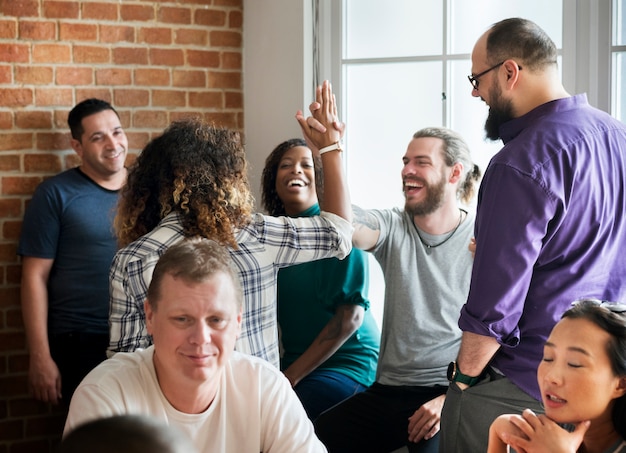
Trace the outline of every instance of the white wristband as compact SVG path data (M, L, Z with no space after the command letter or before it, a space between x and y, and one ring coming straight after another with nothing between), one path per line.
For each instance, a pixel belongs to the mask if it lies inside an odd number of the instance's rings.
M319 150L320 155L321 155L327 152L337 150L340 152L342 151L341 145L340 142L336 142L328 146L324 147L320 149Z

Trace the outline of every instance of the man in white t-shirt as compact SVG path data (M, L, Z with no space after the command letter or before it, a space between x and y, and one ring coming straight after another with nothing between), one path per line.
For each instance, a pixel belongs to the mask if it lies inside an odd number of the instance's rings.
M188 435L201 452L326 452L325 448L317 438L302 406L287 380L279 371L263 360L233 351L235 342L240 332L242 313L242 292L228 252L215 242L204 239L189 239L170 247L156 265L145 304L147 330L153 336L153 346L130 353L119 353L99 365L84 379L73 396L64 433L89 420L120 414L147 414L176 427Z

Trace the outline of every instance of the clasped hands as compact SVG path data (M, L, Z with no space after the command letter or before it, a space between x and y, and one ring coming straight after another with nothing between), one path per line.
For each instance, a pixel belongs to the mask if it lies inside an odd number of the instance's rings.
M340 141L343 135L346 126L338 119L335 96L332 92L332 88L330 82L326 80L322 85L316 88L316 101L310 104L309 109L312 115L306 118L302 111L298 110L296 114L296 118L302 130L304 138L313 152L317 155L320 149L324 147Z

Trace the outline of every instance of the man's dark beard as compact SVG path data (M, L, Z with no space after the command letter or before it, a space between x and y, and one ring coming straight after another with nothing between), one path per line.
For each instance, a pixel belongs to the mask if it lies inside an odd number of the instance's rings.
M490 91L491 103L487 119L486 119L484 128L486 133L486 138L495 141L500 140L500 129L501 125L513 119L512 106L512 101L503 101L501 97L501 91L499 87L495 87Z
M410 214L414 216L424 216L432 213L442 206L444 199L444 195L446 183L445 177L442 175L440 181L431 185L422 180L420 180L424 185L424 189L426 189L426 197L421 203L410 205L407 201L405 204L405 210Z

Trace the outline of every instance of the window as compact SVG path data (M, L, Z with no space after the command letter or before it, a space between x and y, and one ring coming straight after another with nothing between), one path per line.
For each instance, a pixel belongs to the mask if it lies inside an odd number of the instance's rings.
M413 133L423 127L433 125L445 126L460 132L469 143L475 161L484 171L492 155L501 148L501 143L485 142L483 128L488 108L480 99L472 97L466 75L471 72L471 51L476 40L491 24L507 17L526 17L536 22L550 35L559 49L559 66L566 89L571 93L586 92L592 105L609 111L624 122L626 118L626 27L625 0L561 1L525 0L385 0L317 0L322 6L321 53L321 71L331 78L339 102L341 117L348 124L345 136L346 166L353 203L365 208L387 208L403 205L400 176L402 156ZM374 314L380 323L384 290L384 281L378 264L371 258L370 296ZM613 6L613 44L607 48Z

